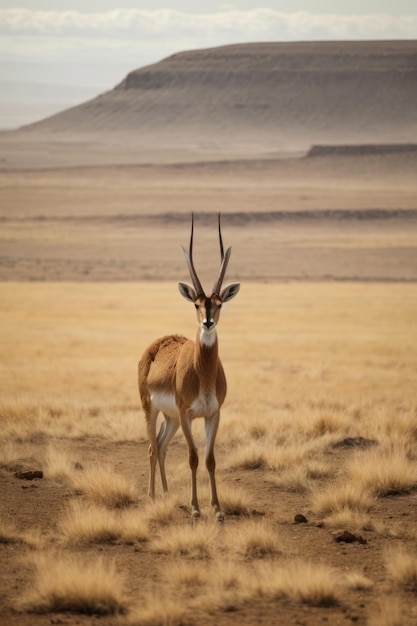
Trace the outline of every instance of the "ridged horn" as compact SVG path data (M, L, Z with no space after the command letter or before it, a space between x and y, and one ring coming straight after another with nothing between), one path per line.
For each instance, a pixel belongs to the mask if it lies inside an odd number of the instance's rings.
M194 216L192 212L191 237L190 235L189 251L184 246L182 247L193 284L198 296L204 295L204 291L201 284L194 266L192 253L193 249L193 238L194 220Z
M219 296L222 285L227 267L230 257L231 251L231 247L228 248L224 254L223 242L221 232L221 216L219 212L218 219L218 228L220 249L221 261L221 265L218 277L213 287L213 295Z

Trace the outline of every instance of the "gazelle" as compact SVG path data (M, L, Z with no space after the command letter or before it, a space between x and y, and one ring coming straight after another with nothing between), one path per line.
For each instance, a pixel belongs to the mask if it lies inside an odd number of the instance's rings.
M227 388L225 374L218 355L217 326L222 305L236 296L240 288L240 283L232 283L221 289L231 252L230 246L224 254L219 213L218 226L221 260L220 271L210 296L206 296L194 266L192 253L194 221L192 216L189 250L183 249L193 285L179 282L179 291L184 298L195 305L199 325L195 342L177 334L165 336L152 343L145 351L139 363L138 372L139 391L147 425L147 430L150 443L149 447L150 465L149 494L152 499L155 495L155 477L156 467L159 462L163 491L168 492L165 468L166 449L180 425L188 446L192 482L191 497L192 517L200 517L200 512L197 494L197 478L198 454L192 433L192 423L195 418L204 417L206 438L206 466L209 474L211 490L211 502L218 520L222 521L224 517L220 507L216 487L214 446L220 418L220 409L225 399ZM163 413L164 419L157 436L156 427L159 412Z

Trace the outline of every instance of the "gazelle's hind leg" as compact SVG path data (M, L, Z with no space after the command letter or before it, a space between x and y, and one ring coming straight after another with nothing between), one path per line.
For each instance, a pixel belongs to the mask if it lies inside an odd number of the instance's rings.
M147 424L147 430L149 443L150 472L148 494L153 500L155 496L155 479L156 467L158 460L158 445L156 433L156 424L159 411L152 403L149 412L145 416Z
M162 485L164 493L167 493L168 491L165 469L165 459L168 446L179 427L179 419L170 417L164 414L165 420L162 425L157 439L158 456Z

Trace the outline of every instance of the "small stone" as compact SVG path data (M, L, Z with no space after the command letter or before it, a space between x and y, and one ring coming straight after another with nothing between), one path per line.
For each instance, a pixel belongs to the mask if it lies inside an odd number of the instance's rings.
M370 439L359 436L355 437L348 437L334 444L334 448L344 447L351 448L358 448L365 449L373 446L378 445L378 440Z
M43 477L43 472L40 470L23 470L14 473L14 477L19 479L26 480L42 479Z
M296 514L294 518L294 522L298 524L303 524L308 523L308 521L306 517L302 514Z
M354 535L354 534L346 530L340 534L335 537L335 541L338 542L351 543L358 542L362 544L366 544L366 540L362 538L364 537Z

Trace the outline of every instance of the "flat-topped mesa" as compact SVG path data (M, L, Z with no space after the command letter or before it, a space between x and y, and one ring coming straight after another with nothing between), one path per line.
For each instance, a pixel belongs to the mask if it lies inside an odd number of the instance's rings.
M27 127L31 132L124 134L138 141L182 142L197 145L207 142L221 146L228 142L265 144L271 147L302 140L303 146L321 143L380 143L417 141L417 82L414 77L417 64L417 47L414 42L401 41L357 42L267 43L235 45L177 53L159 62L130 72L115 88L89 101Z

